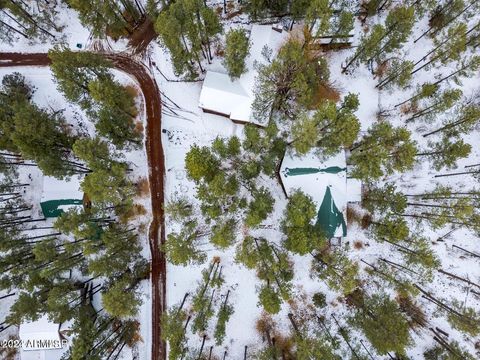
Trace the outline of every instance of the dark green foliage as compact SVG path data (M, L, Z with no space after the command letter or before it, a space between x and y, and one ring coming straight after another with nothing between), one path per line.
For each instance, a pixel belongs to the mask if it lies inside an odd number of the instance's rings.
M168 341L169 347L168 360L174 360L179 359L182 355L184 351L186 340L185 336L184 323L187 319L187 315L185 311L176 306L169 310L164 312L161 319L162 333L162 340Z
M290 197L281 222L282 231L286 236L284 243L285 248L297 254L304 255L310 252L321 249L325 245L326 241L325 237L319 227L314 225L315 217L317 210L311 198L300 191L295 191Z
M179 76L186 73L191 78L196 77L196 70L193 64L196 63L200 71L204 72L201 62L202 57L210 61L212 59L211 46L215 36L221 32L222 26L216 13L211 8L206 6L203 0L179 0L170 4L167 9L161 11L155 23L155 30L158 33L163 45L169 50L171 56L175 74Z
M363 306L359 309L352 320L352 324L362 330L372 345L380 355L384 355L388 352L393 352L400 355L405 354L406 347L411 343L408 323L404 316L400 311L396 303L383 294L375 294L370 297L365 298Z
M245 60L249 53L249 41L245 31L242 29L233 29L228 32L226 36L226 40L225 55L224 64L227 69L229 76L233 79L238 78L247 71L245 63Z
M354 94L348 94L345 98L341 105L338 108L333 101L325 101L321 103L315 113L311 116L307 113L302 114L291 124L291 131L293 139L291 144L299 155L304 155L313 148L317 148L322 157L327 157L333 155L343 148L350 148L357 138L360 128L360 124L358 118L353 114L358 108L358 96Z
M389 175L397 171L401 172L412 169L415 162L415 155L417 154L416 143L411 138L411 134L406 128L400 127L393 127L389 122L378 122L372 126L360 141L352 147L349 161L353 166L350 176L364 180L377 179L385 175Z
M313 295L312 300L314 304L316 307L321 309L326 307L327 303L326 302L326 295L323 293L318 292Z
M105 38L108 35L115 39L128 36L133 32L134 27L140 25L143 19L143 8L138 6L138 2L131 0L95 0L87 2L80 0L67 0L67 3L78 12L80 20L84 26L90 29L95 37Z
M436 345L435 347L428 350L423 353L424 359L427 360L456 360L460 359L465 360L473 360L476 358L461 347L456 341L448 343L449 350L440 345Z
M57 47L49 51L49 57L52 61L51 67L59 89L67 99L78 104L85 110L95 124L98 134L106 137L119 148L123 148L129 145L139 146L140 142L140 134L136 132L134 122L137 112L133 94L114 79L110 71L112 64L101 55L89 52L74 52L65 48Z
M266 124L272 117L272 113L278 113L283 118L294 118L299 111L314 106L320 86L327 83L329 78L329 70L324 58L318 56L312 56L306 49L300 41L292 38L281 48L276 58L270 61L268 65L259 65L255 89L255 99L252 106L255 119Z
M280 309L282 299L287 301L290 297L291 286L290 282L293 278L293 271L287 253L277 248L273 244L269 244L266 239L262 238L257 239L250 236L247 236L237 249L236 260L244 265L248 268L257 270L257 276L267 284L261 286L259 293L259 301L266 311L270 313L277 313Z

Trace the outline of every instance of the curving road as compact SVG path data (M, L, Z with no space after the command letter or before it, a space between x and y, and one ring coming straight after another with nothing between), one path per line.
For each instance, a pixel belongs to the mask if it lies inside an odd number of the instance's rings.
M163 146L161 140L161 102L160 93L156 81L151 77L147 68L142 64L125 55L119 54L103 54L106 58L113 62L115 68L133 77L138 83L142 91L145 100L147 124L145 145L149 169L149 177L152 211L152 220L149 230L149 240L151 255L152 312L152 360L166 360L166 343L161 340L160 318L166 307L166 262L164 253L160 251L160 246L165 240L164 213L163 209L164 199L164 177L165 171ZM50 66L50 60L46 53L0 53L0 67L37 66Z

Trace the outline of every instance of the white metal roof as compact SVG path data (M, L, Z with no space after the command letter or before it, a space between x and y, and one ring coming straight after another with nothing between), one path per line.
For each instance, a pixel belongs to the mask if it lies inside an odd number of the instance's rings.
M22 323L19 328L19 336L22 341L22 349L27 351L56 349L61 348L59 329L59 325L49 321L45 314L43 317L36 321Z
M59 180L53 177L49 176L43 176L43 188L41 200L42 202L51 200L70 199L77 199L81 200L83 197L83 193L80 187L80 180L78 176L73 176L68 180Z
M256 62L261 63L266 62L261 53L266 46L276 54L283 40L286 36L285 32L281 33L268 25L253 25L250 36L250 53L246 60L247 72L238 79L231 81L229 76L225 73L211 71L207 71L200 95L199 106L203 109L229 116L233 120L245 122L260 123L253 118L251 108L254 97L253 93L256 74L255 65Z

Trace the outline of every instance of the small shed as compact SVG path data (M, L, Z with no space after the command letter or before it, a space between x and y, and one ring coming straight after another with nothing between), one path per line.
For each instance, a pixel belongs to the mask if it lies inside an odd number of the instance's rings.
M281 164L280 175L286 195L289 196L296 190L300 190L311 197L318 208L317 217L317 223L326 234L329 239L336 237L343 237L347 235L346 212L349 197L347 189L347 170L345 153L342 151L326 159L322 160L312 151L301 157L294 155L292 150L288 149Z
M54 218L60 216L65 211L72 207L83 206L84 200L84 195L80 187L80 180L78 176L73 176L69 179L60 180L49 176L44 176L43 181L43 187L40 205L45 218Z
M20 356L21 360L60 360L68 348L68 341L62 338L60 331L60 325L49 321L46 315L45 315L36 321L21 323L19 329L19 335L22 345Z
M207 71L202 87L199 100L199 106L204 112L216 114L230 118L233 122L245 124L246 123L253 123L259 125L264 125L252 116L252 105L254 98L254 91L255 78L257 74L254 64L267 62L263 55L264 49L270 49L274 54L277 52L286 36L286 32L280 28L269 25L255 25L252 26L250 37L250 52L245 61L247 71L239 79L231 80L226 71Z

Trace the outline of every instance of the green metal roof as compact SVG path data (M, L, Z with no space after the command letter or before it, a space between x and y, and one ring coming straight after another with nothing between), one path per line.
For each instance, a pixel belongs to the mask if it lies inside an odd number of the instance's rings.
M329 239L335 236L336 229L341 225L342 227L342 236L347 236L347 230L346 223L342 213L337 207L334 200L329 186L327 186L323 200L318 211L317 218L317 223L326 234L328 239Z
M53 218L59 216L65 211L59 207L66 205L82 205L84 200L78 199L59 199L57 200L50 200L42 202L40 204L43 214L45 218Z

